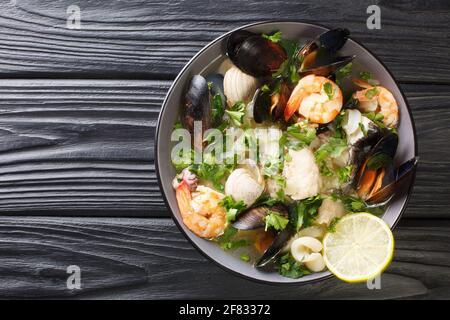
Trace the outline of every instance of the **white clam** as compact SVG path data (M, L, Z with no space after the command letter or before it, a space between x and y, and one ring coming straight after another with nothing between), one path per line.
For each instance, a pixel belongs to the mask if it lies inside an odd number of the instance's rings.
M247 207L252 205L258 198L264 190L264 180L262 176L258 167L255 162L251 160L247 160L244 165L234 170L229 176L225 184L225 194L230 196L236 201L243 201Z
M237 102L242 101L248 103L252 98L258 86L258 82L257 79L243 72L237 67L234 66L226 71L224 78L224 93L227 98L227 102L229 106L233 106Z
M304 149L298 150L289 149L289 153L291 160L284 163L283 176L285 177L286 181L285 193L290 196L294 200L300 200L319 194L321 182L319 169L316 163L314 155L309 148L302 148Z
M293 241L291 245L291 253L294 258L297 262L302 263L310 270L314 272L318 272L323 270L325 268L325 264L321 252L323 247L321 242L315 238L305 236L307 237L301 237Z

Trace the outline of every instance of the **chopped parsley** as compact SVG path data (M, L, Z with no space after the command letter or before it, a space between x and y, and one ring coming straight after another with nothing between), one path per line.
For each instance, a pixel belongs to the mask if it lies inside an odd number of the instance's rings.
M238 213L240 213L243 209L247 208L246 207L245 203L241 200L237 202L230 196L225 196L219 203L226 211L226 215L227 221L231 222L235 220Z
M271 34L272 35L262 34L262 37L266 39L271 41L272 42L276 43L280 42L282 38L282 34L281 31L278 31Z
M201 179L206 180L211 182L216 189L223 191L224 188L223 183L223 179L234 169L234 165L230 164L218 164L213 162L205 161L199 164L192 164L190 167L190 171L195 174ZM213 157L210 158L214 159Z
M313 222L316 218L318 213L318 210L322 203L322 198L318 195L303 200L297 201L292 204L289 209L289 220L291 224L298 232L302 227L306 227L311 226Z
M218 93L212 97L211 102L211 112L212 122L214 126L220 125L221 122L224 114L225 110L222 99L222 96Z
M338 217L336 217L332 219L327 229L327 232L332 233L334 233L336 230L336 224L339 222L340 218Z
M228 110L224 110L228 115L231 121L231 123L238 127L242 126L246 106L244 102L240 101L236 103Z
M330 82L326 82L323 86L323 88L328 97L329 100L332 100L334 95L333 88L332 89L332 84Z
M294 259L290 253L287 253L279 258L278 265L278 271L280 275L291 278L295 279L300 278L311 273L310 271L305 268L299 263Z
M249 240L245 239L233 239L237 233L238 231L237 229L231 226L228 226L220 237L216 238L215 240L219 245L222 249L227 250L236 249L242 247L248 246L250 244Z
M328 142L322 145L314 152L316 160L322 175L327 176L331 176L332 174L331 170L328 167L326 163L326 159L331 158L338 158L347 147L347 143L344 139L335 137L331 137Z
M362 115L366 117L372 121L378 126L381 128L385 128L385 126L383 122L384 117L381 113L369 112L367 113L363 113Z
M349 166L342 167L337 169L337 175L339 179L340 183L346 183L349 179L354 166L351 165L347 165Z
M359 78L365 81L367 81L371 79L372 77L371 73L366 71L363 71L359 73Z
M316 138L316 129L311 127L303 127L300 125L292 125L288 127L287 126L287 131L286 131L288 135L295 138L305 144L308 145Z
M240 255L240 259L245 262L249 262L250 260L250 258L248 254L243 253L243 254Z
M367 89L366 93L365 94L366 98L370 100L371 99L372 99L378 94L378 90L377 87L372 87L374 88Z
M270 228L272 228L278 231L284 230L289 222L289 220L288 219L273 211L271 211L264 217L265 223L265 231L266 231Z

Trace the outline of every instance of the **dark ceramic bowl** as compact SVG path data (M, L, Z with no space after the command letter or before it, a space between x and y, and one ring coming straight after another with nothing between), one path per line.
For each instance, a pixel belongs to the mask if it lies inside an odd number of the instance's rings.
M156 144L155 149L156 169L162 193L175 222L186 237L201 253L225 269L246 278L262 282L273 283L305 283L322 279L331 276L328 271L312 274L299 279L292 279L281 276L275 272L265 272L259 270L224 251L212 242L199 238L184 226L180 214L172 185L175 171L171 164L170 154L173 144L170 139L173 126L177 119L182 102L182 96L188 81L195 74L204 73L210 65L224 56L227 33L214 40L197 53L181 71L171 86L163 103L156 130ZM417 155L416 136L413 120L406 100L395 80L388 70L376 57L360 44L350 38L341 51L343 55L357 55L356 62L361 65L393 93L399 105L400 111L400 124L398 130L400 142L395 159L397 163L401 163ZM264 22L244 26L243 29L259 33L269 33L275 30L280 30L284 37L291 39L311 39L329 29L321 26L298 22ZM414 177L413 174L391 203L383 218L393 229L405 208L412 189Z

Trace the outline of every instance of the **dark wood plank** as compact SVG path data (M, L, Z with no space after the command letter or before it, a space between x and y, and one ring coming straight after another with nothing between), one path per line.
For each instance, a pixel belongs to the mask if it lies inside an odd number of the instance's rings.
M167 215L156 180L153 149L156 122L161 103L170 83L166 81L32 80L0 80L0 209L3 214L91 215L152 216ZM447 182L450 178L449 150L446 146L450 133L448 124L450 93L449 86L423 85L403 85L413 111L418 133L420 157L420 163L415 190L405 217L449 218L450 188Z
M368 290L364 284L351 285L332 279L308 285L290 286L273 286L260 284L245 280L222 270L201 256L183 237L169 219L67 218L36 218L2 217L0 221L0 281L0 297L34 298L61 297L121 299L196 298L293 298L297 299L326 298L355 299L355 297L372 299L399 298L449 297L450 269L449 223L439 223L439 226L416 227L412 226L399 227L396 231L396 247L395 260L381 279L381 290ZM66 285L68 265L78 265L81 269L81 290L67 290Z
M55 1L5 0L0 5L0 77L105 78L122 78L169 79L174 77L185 63L207 43L225 32L242 25L263 20L293 20L325 24L330 27L344 26L352 30L354 38L362 42L383 60L401 81L421 81L450 83L449 33L450 5L447 1L378 1L381 11L381 30L368 30L366 24L367 8L374 1L340 1L338 6L310 0L294 1L285 0L273 1L241 1L235 0L216 2L203 0L159 2L138 0L112 1L105 6L104 1L83 0L75 2L81 9L81 30L66 29L67 8L75 3L70 0Z

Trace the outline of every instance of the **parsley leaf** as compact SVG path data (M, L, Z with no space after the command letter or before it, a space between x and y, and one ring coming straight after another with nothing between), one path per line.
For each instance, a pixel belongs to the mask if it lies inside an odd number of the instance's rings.
M291 278L295 279L300 278L311 273L310 271L305 268L299 263L294 259L290 253L288 253L282 256L281 256L278 262L278 271L280 275Z
M331 84L330 82L326 82L323 86L323 88L328 97L329 100L332 100L334 95L333 89Z
M343 68L338 69L336 73L336 77L342 78L345 77L349 76L351 73L353 64L351 63L353 62L349 62L349 63L342 67Z
M316 137L316 131L314 128L310 127L303 127L299 125L292 125L287 128L287 131L286 131L288 135L293 137L307 145L309 145Z
M238 231L237 229L231 226L230 226L225 229L223 235L215 239L215 240L219 245L222 249L227 250L228 250L234 249L242 247L247 246L251 243L248 240L244 239L239 239L235 240L233 239L237 233Z
M328 142L320 146L315 152L315 157L320 169L322 175L327 176L331 176L332 174L331 170L328 167L326 163L326 159L330 157L335 158L339 157L342 153L347 147L347 143L344 139L335 137L331 137Z
M196 174L200 179L206 180L211 182L216 189L222 191L224 188L222 181L234 168L234 165L226 164L219 164L212 162L212 163L205 161L199 164L195 164L191 165L190 170L191 172Z
M236 103L228 110L224 110L228 115L229 116L231 121L234 125L238 127L242 126L246 106L244 102L241 101Z
M371 73L366 71L363 71L359 73L359 77L363 80L367 81L372 78L372 77Z
M318 210L322 203L322 198L318 195L306 199L294 202L289 208L289 220L291 224L298 232L302 227L306 227L310 226L317 216Z
M278 231L280 231L286 228L286 227L289 222L290 221L286 218L273 211L269 211L269 213L264 217L265 223L265 231L266 231L271 227Z
M346 183L349 179L354 166L350 165L347 165L349 166L342 167L337 169L337 173L340 183Z
M243 253L243 254L240 255L240 259L245 262L249 262L250 260L250 258L248 254Z
M219 203L226 211L226 213L227 221L231 222L235 220L236 219L236 215L246 208L246 207L245 203L241 200L238 202L234 200L231 196L225 196Z
M271 41L275 43L278 43L282 39L282 35L281 31L278 31L272 34L273 35L262 34L262 37Z
M381 113L369 112L367 113L363 113L362 115L366 117L372 121L378 126L381 128L385 128L385 126L383 122L384 117Z
M211 115L212 119L212 123L216 126L220 124L222 120L222 118L224 114L225 109L222 102L222 96L218 93L212 97L211 106L211 110L212 114Z
M375 87L368 89L367 90L365 94L365 95L367 99L371 99L375 97L378 93L378 89Z
M332 233L334 233L336 231L336 227L335 229L337 222L341 219L338 217L336 217L331 220L330 224L327 229L327 232Z

